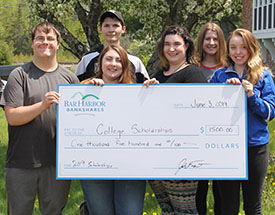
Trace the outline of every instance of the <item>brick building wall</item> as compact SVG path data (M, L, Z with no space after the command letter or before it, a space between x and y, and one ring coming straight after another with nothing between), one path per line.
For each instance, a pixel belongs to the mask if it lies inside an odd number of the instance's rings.
M242 7L243 5L242 14L242 27L248 30L252 31L252 20L253 12L252 14L253 6L253 0L242 0ZM275 76L275 62L273 61L272 61L270 53L267 50L267 58L265 62L264 61L265 66L269 67Z
M242 7L243 5L242 14L242 27L250 31L252 31L252 8L253 0L242 0Z

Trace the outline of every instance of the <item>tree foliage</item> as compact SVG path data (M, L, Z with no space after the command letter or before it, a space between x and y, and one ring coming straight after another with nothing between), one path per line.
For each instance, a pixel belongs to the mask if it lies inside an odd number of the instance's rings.
M8 44L3 41L0 41L0 65L10 65L12 62L12 57L13 55L11 50Z
M12 49L14 55L22 53L27 54L31 54L32 50L30 46L30 31L31 27L27 17L29 11L26 4L24 1L12 0L8 1L0 0L0 18L1 16L0 23L1 21L0 28L0 41L3 41L11 47L10 50Z
M97 31L98 21L101 13L106 10L111 9L119 10L123 15L127 28L127 35L124 37L127 48L131 47L131 43L126 41L138 41L144 56L152 56L149 62L148 68L153 67L158 63L156 54L152 55L157 40L166 25L179 24L185 26L195 38L198 31L202 24L208 22L216 22L221 25L224 30L226 35L235 28L240 26L242 5L240 0L198 0L194 1L186 0L115 0L111 1L97 0L27 0L32 15L32 19L36 21L46 20L54 23L61 32L63 41L62 45L80 59L87 51L97 49L100 43L100 36Z

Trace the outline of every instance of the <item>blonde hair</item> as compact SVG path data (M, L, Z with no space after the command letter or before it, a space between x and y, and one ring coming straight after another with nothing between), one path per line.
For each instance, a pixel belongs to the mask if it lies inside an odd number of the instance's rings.
M129 62L127 51L126 53L125 49L118 45L109 45L103 49L99 57L98 62L99 66L99 70L96 75L95 78L99 78L102 79L103 75L102 66L102 62L103 58L105 55L109 50L113 50L117 52L119 55L121 60L122 68L122 73L119 79L118 78L118 83L133 83L135 82L134 79L132 72L130 70L130 60ZM92 77L82 81L81 84L86 84L94 77Z
M260 46L255 36L249 31L245 29L237 29L232 32L227 41L228 54L227 59L227 67L232 64L234 65L234 61L230 58L229 53L229 44L232 37L236 36L240 36L243 40L244 44L250 55L247 64L247 80L253 84L254 86L258 81L261 76L262 76L264 69L260 50Z
M227 51L226 44L223 31L222 30L217 24L213 23L206 23L201 27L197 40L197 58L199 62L203 61L204 57L205 57L205 53L203 49L203 44L207 31L212 31L216 33L218 38L219 47L216 55L216 59L217 63L223 66L225 65L226 61L226 53Z

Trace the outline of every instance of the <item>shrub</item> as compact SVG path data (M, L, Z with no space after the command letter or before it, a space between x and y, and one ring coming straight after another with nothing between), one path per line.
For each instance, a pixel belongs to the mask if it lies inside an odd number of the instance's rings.
M13 63L13 56L11 47L6 43L2 41L0 41L0 65L9 65Z

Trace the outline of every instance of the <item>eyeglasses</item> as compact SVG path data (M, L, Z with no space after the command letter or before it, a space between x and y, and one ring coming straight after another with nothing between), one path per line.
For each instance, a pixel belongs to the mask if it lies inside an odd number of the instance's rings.
M34 41L40 43L44 43L42 42L47 41L49 43L53 43L57 42L56 38L50 36L46 37L40 36L38 36L34 38Z

